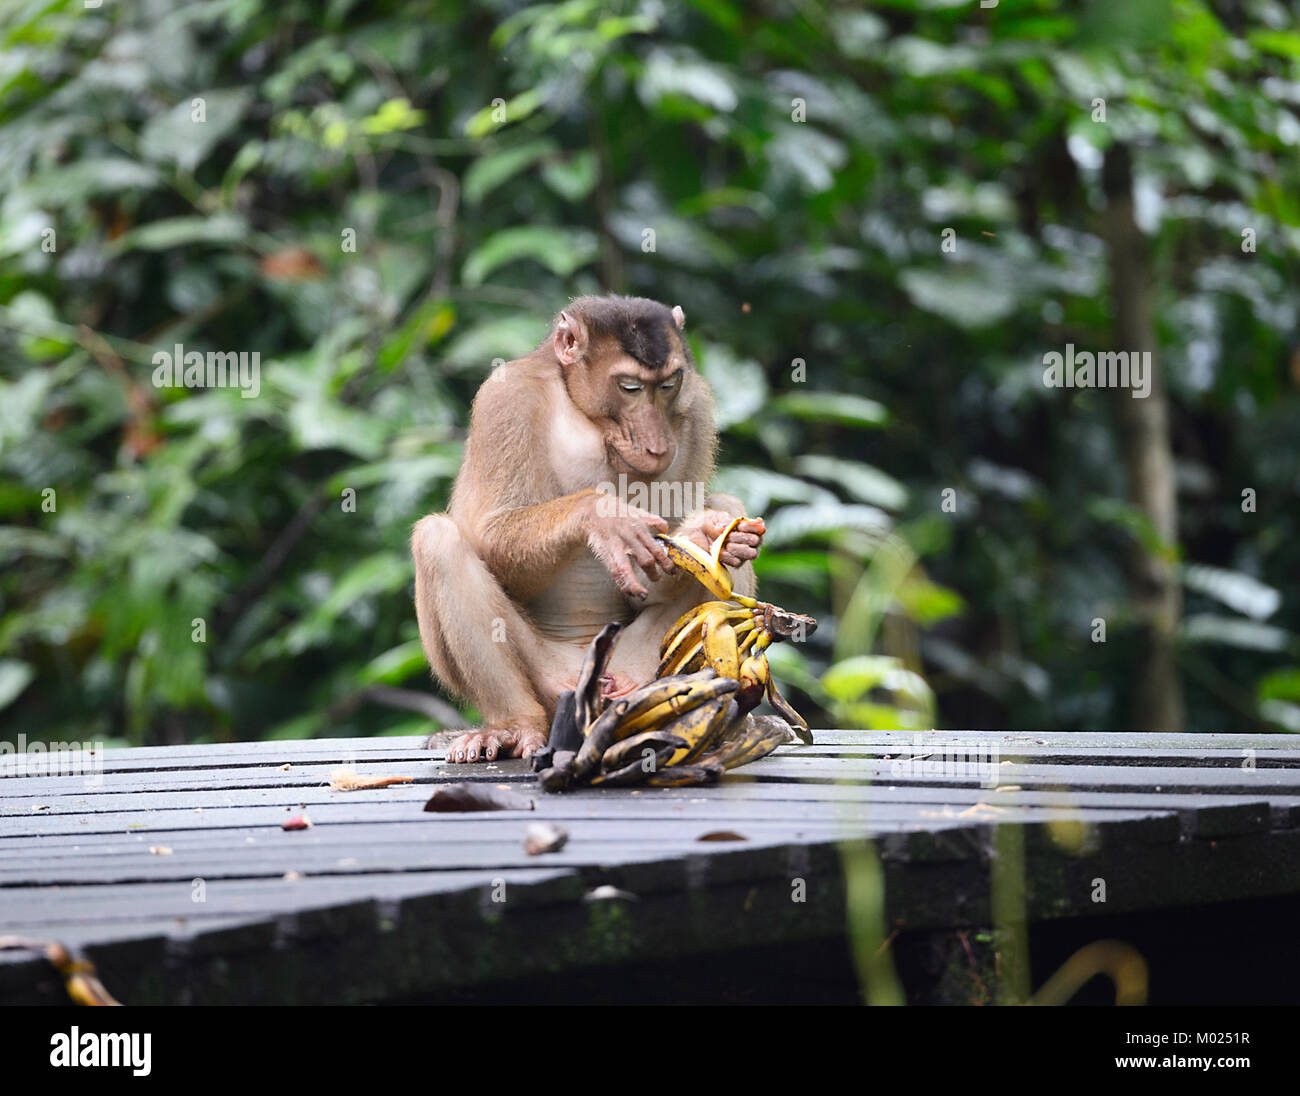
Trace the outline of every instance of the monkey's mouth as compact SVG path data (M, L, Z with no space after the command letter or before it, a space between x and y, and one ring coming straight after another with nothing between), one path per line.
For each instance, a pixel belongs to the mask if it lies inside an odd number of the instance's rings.
M633 474L644 477L656 477L668 469L675 457L676 447L672 445L666 453L657 455L648 453L639 447L624 447L610 442L608 448L611 456L615 458L615 462L623 465Z

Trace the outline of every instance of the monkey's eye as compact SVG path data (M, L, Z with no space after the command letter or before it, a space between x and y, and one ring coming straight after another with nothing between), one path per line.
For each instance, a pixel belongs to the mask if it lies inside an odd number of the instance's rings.
M620 382L619 386L622 391L629 393L633 393L641 391L643 387L642 384L635 382Z
M677 378L675 375L659 385L660 388L664 390L671 390L676 386Z

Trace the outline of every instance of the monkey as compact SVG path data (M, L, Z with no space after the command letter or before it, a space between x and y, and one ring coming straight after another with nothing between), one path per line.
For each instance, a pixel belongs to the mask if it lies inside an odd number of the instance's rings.
M588 642L611 620L625 625L601 687L613 699L655 678L663 635L682 613L710 596L695 579L674 566L654 533L671 532L707 548L733 518L746 517L739 498L706 491L716 462L715 400L684 339L685 312L646 298L609 295L576 298L554 318L547 336L530 354L497 367L481 385L473 402L464 454L447 510L416 521L411 538L418 629L431 671L449 692L479 710L483 729L461 735L447 751L451 763L529 756L544 745L559 697L576 683ZM720 556L741 595L756 590L754 568L764 529L761 519L745 519L729 535Z

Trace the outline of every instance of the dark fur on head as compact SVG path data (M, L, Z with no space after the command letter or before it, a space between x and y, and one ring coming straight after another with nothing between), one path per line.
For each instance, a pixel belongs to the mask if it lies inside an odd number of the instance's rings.
M680 348L689 367L694 365L688 346L677 328L670 308L656 301L642 297L610 296L588 296L575 299L566 311L580 319L587 328L592 344L611 337L630 356L647 368L660 369L674 350Z

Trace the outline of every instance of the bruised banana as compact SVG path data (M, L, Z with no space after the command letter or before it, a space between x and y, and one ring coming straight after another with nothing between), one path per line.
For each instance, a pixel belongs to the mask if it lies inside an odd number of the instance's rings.
M618 738L622 738L648 728L655 727L717 696L719 676L709 667L697 671L658 678L622 698L630 703L620 723Z
M574 713L583 737L577 752L556 746L551 767L540 770L539 779L544 791L560 791L582 781L593 786L643 785L657 787L675 787L714 783L726 771L767 755L795 734L811 744L807 725L781 694L774 681L765 651L775 640L800 640L816 628L816 620L733 592L731 574L721 563L722 546L742 519L734 519L706 551L683 539L659 536L673 562L697 579L714 597L683 612L661 642L656 680L615 701L605 700L599 686L618 635L617 625L603 630L590 645L574 693ZM780 717L751 714L765 696Z
M601 678L610 659L622 628L621 624L613 622L605 626L588 646L584 661L574 690L575 718L578 728L583 731L600 714L603 701L601 690Z
M717 744L725 734L729 725L738 714L738 710L730 694L724 694L716 699L689 712L664 727L686 742L686 747L673 753L668 762L669 766L688 765Z
M579 780L595 769L606 751L624 738L636 733L635 721L660 706L676 700L684 712L663 725L662 729L675 733L678 720L689 717L696 708L733 692L738 688L738 682L708 672L693 676L697 680L686 684L668 679L656 680L610 705L590 726L585 740L572 763L572 777Z
M724 773L724 767L720 765L675 765L647 774L641 783L654 787L678 787L706 785L716 783Z
M622 740L606 751L601 760L601 768L606 771L622 769L633 761L643 760L647 750L656 755L668 747L668 758L678 750L688 748L690 743L665 729L657 728L636 734Z
M719 765L728 770L736 768L765 756L788 740L790 728L780 720L769 717L757 717L750 715L733 723L728 729L728 735L718 747L700 758L698 763L708 766Z

